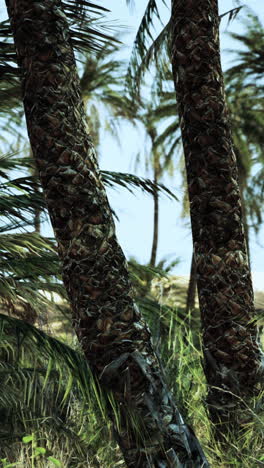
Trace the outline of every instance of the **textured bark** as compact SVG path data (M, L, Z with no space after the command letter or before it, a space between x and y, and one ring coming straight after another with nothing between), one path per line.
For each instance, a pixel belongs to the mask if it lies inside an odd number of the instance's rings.
M203 332L204 368L209 386L208 401L211 418L216 423L228 424L237 426L248 418L242 400L258 393L261 364L261 356L257 341L257 330L252 320L254 316L253 291L247 256L243 226L236 160L233 149L230 128L225 99L219 49L219 25L217 0L172 0L172 64L180 118L186 165L193 237L197 270L197 281Z
M7 5L14 35L19 65L21 70L22 90L28 129L32 150L38 166L50 216L58 243L58 251L63 263L63 278L71 302L75 329L91 368L103 387L112 392L120 413L119 422L115 420L113 410L109 408L119 443L128 467L195 467L208 466L196 438L184 423L164 383L162 371L151 343L150 332L133 302L131 286L124 256L116 238L112 215L98 169L94 149L88 135L73 52L66 17L63 12L60 0L8 0Z

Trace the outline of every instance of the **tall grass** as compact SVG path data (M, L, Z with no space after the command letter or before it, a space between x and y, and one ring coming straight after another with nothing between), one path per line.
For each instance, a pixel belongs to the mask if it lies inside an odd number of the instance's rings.
M23 336L18 334L18 326L19 320L2 327L1 341L0 398L2 427L0 431L1 445L0 458L4 459L18 467L33 468L47 468L57 466L47 458L49 456L60 462L60 466L67 468L120 468L125 467L121 454L113 438L111 425L108 419L107 408L109 404L116 408L111 396L102 393L98 384L90 375L88 368L79 351L78 344L72 345L72 334L67 335L72 347L51 338L27 325ZM252 402L250 408L244 408L251 412L252 418L239 434L226 434L225 444L221 445L214 440L212 429L206 410L206 384L202 366L202 354L198 327L188 328L186 324L190 323L190 317L183 318L182 311L172 308L159 306L155 309L145 309L146 318L153 333L155 345L161 358L170 390L187 422L193 428L203 447L212 467L226 468L230 467L251 468L264 466L264 435L263 396ZM37 445L46 449L45 456L32 457L32 447L21 440L27 434L34 434ZM17 329L14 334L14 323ZM30 338L30 332L34 338Z

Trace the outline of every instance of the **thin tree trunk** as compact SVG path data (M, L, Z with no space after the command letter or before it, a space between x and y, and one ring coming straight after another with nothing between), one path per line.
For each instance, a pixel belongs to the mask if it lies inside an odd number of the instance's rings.
M159 218L159 196L158 191L155 187L153 196L154 204L154 208L153 231L153 237L151 253L150 265L155 268L156 263L158 243ZM152 125L147 126L152 145L153 158L154 174L154 181L156 185L158 183L161 171L160 166L159 155L158 151L155 147L155 140L157 136L156 128Z
M250 260L250 256L249 237L249 230L247 214L247 209L244 192L245 188L245 186L244 185L240 185L241 203L242 214L243 218L243 222L245 238L249 266L249 268L251 263Z
M47 205L58 243L58 251L63 263L63 277L72 307L74 326L91 369L105 390L112 392L119 414L119 421L115 419L113 409L108 406L118 440L128 467L195 467L208 466L197 440L184 423L164 383L162 370L151 343L150 333L133 301L132 290L123 253L117 241L111 212L101 180L93 147L87 132L79 82L67 22L60 0L26 0L6 0L13 31L22 81L22 90L28 129L32 148L39 170Z
M41 211L37 209L35 210L34 221L34 229L36 233L40 234L41 232L41 221L40 217L41 215Z
M247 214L247 207L245 197L245 191L247 184L248 173L248 169L245 165L243 161L243 157L240 152L238 148L234 148L235 153L237 162L238 172L238 181L240 190L242 215L244 229L247 252L249 265L250 267L250 260L249 237L249 230Z
M36 233L40 234L41 230L41 211L39 208L35 207L34 211L33 220L34 229ZM33 163L32 167L30 170L31 175L36 178L38 177L38 171L36 165L31 147L30 148L30 158L32 159L32 163ZM36 183L35 187L34 185L34 190L37 195L39 192L39 188Z
M181 119L182 135L185 155L193 237L197 270L197 281L203 332L204 368L209 388L207 399L212 420L223 431L228 428L239 427L248 417L243 400L257 394L260 388L261 353L257 341L257 329L253 322L254 314L253 291L244 235L237 170L225 100L219 48L219 25L217 0L172 0L172 64L179 112Z
M150 266L155 267L156 263L157 256L158 240L159 218L159 196L158 191L155 187L154 189L153 198L154 203L154 207L153 228L153 238L152 245L150 262ZM156 167L154 167L154 183L157 184L158 182L158 172Z
M34 229L36 233L40 234L41 232L41 211L39 208L35 208L34 213ZM38 175L38 171L36 167L34 165L33 171L32 169L33 176L37 177ZM40 188L36 187L35 190L36 193L38 193ZM31 156L33 159L33 155L31 151Z
M190 275L188 286L186 302L186 315L187 315L193 311L195 307L196 286L197 281L196 280L196 269L195 256L193 252L192 257Z

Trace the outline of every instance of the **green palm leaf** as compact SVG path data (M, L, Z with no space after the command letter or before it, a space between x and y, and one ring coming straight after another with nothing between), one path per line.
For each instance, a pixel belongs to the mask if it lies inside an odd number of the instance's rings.
M251 83L254 87L254 80L261 80L264 72L264 29L262 23L256 15L249 13L247 19L243 22L247 29L247 34L230 33L231 37L240 43L240 50L230 50L228 51L236 55L236 60L238 64L231 67L228 73L231 78L244 76L247 80L252 79ZM262 91L264 86L259 83L258 85L262 87Z
M132 194L133 192L132 188L139 188L144 191L152 195L156 191L162 193L175 200L179 200L178 199L175 194L170 190L163 184L154 182L149 179L142 178L133 174L116 172L108 171L101 171L104 183L108 186L111 187L118 185L129 190Z
M118 42L116 38L105 32L111 28L103 22L104 14L109 10L103 6L84 0L77 1L71 0L62 1L63 10L60 14L66 14L70 27L70 31L72 43L76 51L96 51L103 47L107 42ZM17 90L17 78L19 74L19 70L14 64L16 57L9 20L0 23L0 38L3 38L0 44L0 80L10 84ZM5 94L3 88L2 91L7 97L8 89Z
M16 453L19 447L14 442L21 440L23 436L32 432L38 434L40 438L46 437L57 447L64 447L69 458L74 457L85 460L88 454L92 458L99 434L103 432L105 437L109 436L106 420L107 416L106 403L90 371L86 361L80 352L59 341L25 322L0 314L0 403L1 425L0 435L1 445L0 455L4 456Z

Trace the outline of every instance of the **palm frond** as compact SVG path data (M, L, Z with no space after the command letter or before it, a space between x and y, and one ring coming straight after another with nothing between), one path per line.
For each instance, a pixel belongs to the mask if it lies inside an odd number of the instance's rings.
M138 94L140 84L142 80L144 72L147 70L153 57L158 57L158 52L164 45L165 38L167 38L168 26L165 27L155 40L154 38L155 24L156 20L162 25L162 21L159 12L157 0L149 0L146 9L144 13L135 38L126 75L126 86L131 94ZM162 1L166 6L166 1ZM149 46L149 42L152 44Z
M15 229L16 224L18 220L18 226L27 225L29 226L33 224L33 219L29 219L28 215L33 215L35 209L44 209L46 205L45 204L43 197L40 193L34 192L32 190L27 194L24 188L21 194L8 193L8 190L4 195L2 191L2 196L0 200L0 216L7 218L10 222L10 229ZM10 183L6 183L5 186L6 189L14 188L15 186ZM2 188L0 184L0 190Z
M228 51L236 55L236 60L238 64L231 67L228 72L229 76L237 78L243 76L248 80L250 78L254 80L260 80L260 86L264 70L264 54L263 50L264 44L264 29L262 23L256 15L252 14L248 14L247 19L243 22L247 29L246 30L246 34L230 33L230 36L241 44L240 49L236 50L229 49ZM253 86L255 83L253 80Z
M33 432L51 443L55 444L56 448L67 446L67 455L69 459L73 456L72 463L77 466L74 462L78 456L82 459L84 464L88 456L92 459L96 452L96 446L99 442L96 433L109 437L109 427L107 419L106 401L93 377L85 359L81 353L38 329L22 321L0 314L0 403L1 425L0 435L1 445L0 456L12 455L17 452L19 447L18 442L26 434ZM44 443L45 448L50 447Z
M104 14L110 10L96 3L83 0L66 0L62 2L63 10L68 20L71 38L73 46L76 51L97 51L109 42L114 43L119 42L116 38L110 35L105 31L110 31L111 27L103 22ZM4 38L0 43L0 80L9 83L9 86L17 87L17 78L19 75L19 69L13 64L17 62L10 24L8 20L0 22L0 38ZM6 89L1 86L2 92L6 91L6 95L11 90Z
M136 103L127 97L124 92L122 81L125 71L125 61L116 59L117 53L121 50L119 45L110 43L94 54L85 54L83 61L81 79L81 86L82 94L87 116L89 130L95 146L98 147L100 142L100 132L102 128L110 132L118 140L119 123L125 119L134 125L137 117L137 108Z
M49 239L44 238L38 234L34 233L0 234L0 250L1 254L0 267L1 272L0 277L0 307L8 314L13 314L34 322L39 314L40 317L46 316L47 310L53 310L55 305L52 299L52 293L58 294L62 297L66 297L65 289L59 279L60 267L58 257L56 253L54 241Z
M159 13L158 6L156 1L149 1L137 32L132 51L129 64L127 71L126 82L127 87L130 93L134 94L139 93L139 86L143 83L143 79L145 74L152 64L154 64L157 70L155 81L159 82L163 80L167 70L170 68L169 49L170 34L171 24L169 20L155 39L153 36L152 30L154 26L154 22L157 18L162 23ZM219 16L220 20L226 16L228 16L228 23L235 19L244 6L243 4L226 12Z
M226 12L220 15L219 16L220 20L225 17L228 16L228 24L230 23L237 18L238 15L242 8L244 8L245 5L241 5Z
M140 177L133 174L116 172L106 171L101 171L104 183L108 186L111 187L118 185L128 190L133 193L132 187L139 188L144 191L152 195L157 191L166 195L169 197L178 201L178 199L174 193L170 190L163 184L156 184L151 180Z
M128 262L129 269L130 275L132 279L135 283L138 281L140 281L146 277L152 277L150 278L159 277L167 277L167 273L160 267L153 267L149 265L143 265L139 263L133 258L131 258Z
M80 16L87 14L88 11L89 15L92 12L109 12L109 10L101 5L97 3L92 2L85 0L63 0L62 3L67 13L76 13L76 19L79 19L79 21L84 20L86 16Z
M117 85L120 79L120 75L124 69L124 62L116 59L116 54L120 49L120 45L109 43L104 46L104 48L100 49L95 53L91 55L90 53L84 55L82 60L83 64L83 71L81 77L81 85L82 95L85 99L86 96L90 97L92 93L105 88L107 86Z
M179 124L176 120L176 122L173 122L167 126L164 130L157 138L155 144L155 146L165 145L166 143L167 151L166 149L165 167L165 169L172 159L173 153L177 147L181 146L181 137L179 134Z
M244 209L247 222L257 233L262 222L263 214L263 182L262 174L255 170L257 164L263 165L264 129L264 88L262 82L262 70L264 71L261 58L264 44L263 39L263 27L258 18L250 14L245 23L247 27L247 32L243 35L230 34L232 37L240 42L242 46L236 53L236 59L240 64L231 67L225 74L226 91L236 155L239 173L239 178L244 201L245 205Z
M153 40L153 35L150 29L154 28L154 23L156 19L161 22L158 6L156 0L149 0L148 2L136 35L134 42L132 54L135 53L141 56L146 52L146 40L149 39Z
M140 53L133 49L127 71L126 80L126 86L131 95L139 94L139 86L143 83L145 74L150 68L153 63L156 69L156 74L158 79L158 83L163 80L170 63L168 59L168 44L170 36L170 22L168 22L156 38L154 39L149 47L141 50Z
M42 194L36 190L40 185L34 176L18 177L14 178L13 174L31 167L32 161L28 158L19 158L14 154L0 156L0 251L1 255L0 264L0 306L2 311L19 316L31 321L36 320L37 314L44 315L48 309L53 311L54 307L52 299L52 293L56 293L65 298L65 291L59 278L60 267L54 240L43 237L36 232L24 232L34 225L34 218L36 210L45 210L45 203ZM20 232L13 232L19 229Z
M17 365L25 359L39 364L43 359L47 364L51 358L53 364L57 363L63 365L68 372L81 383L86 385L82 388L87 390L90 386L89 380L91 374L87 362L80 352L74 350L69 346L50 336L41 330L21 320L1 314L0 315L1 355L2 360L6 352L12 354L15 358L15 362Z

